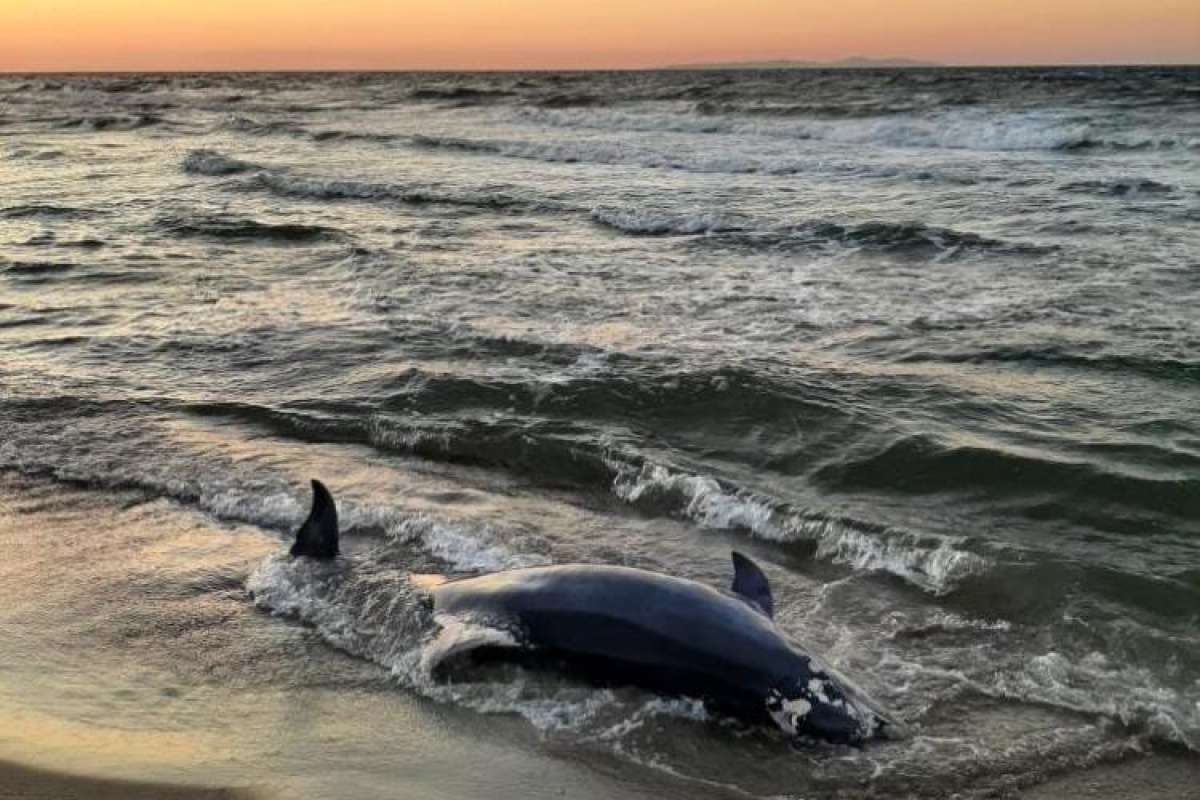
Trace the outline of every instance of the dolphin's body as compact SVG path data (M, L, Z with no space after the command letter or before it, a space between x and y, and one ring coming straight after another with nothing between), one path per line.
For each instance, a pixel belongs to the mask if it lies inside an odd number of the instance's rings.
M730 594L697 582L621 566L569 565L530 568L435 583L430 588L435 614L505 631L516 648L548 656L605 683L634 685L671 695L698 697L719 710L752 720L773 719L787 734L855 745L875 736L898 731L894 723L854 686L793 643L772 620L773 601L766 576L749 558L733 553L735 576ZM292 555L327 559L337 556L337 516L331 495L314 480L314 506L291 551ZM442 655L461 652L460 640L442 646ZM495 638L480 641L494 650Z

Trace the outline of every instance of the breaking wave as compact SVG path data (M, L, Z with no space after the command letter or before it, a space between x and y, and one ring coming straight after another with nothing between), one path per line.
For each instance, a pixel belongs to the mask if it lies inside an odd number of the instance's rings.
M92 209L46 204L30 204L7 207L0 210L0 218L5 219L45 218L64 219L84 219L96 216L102 213Z
M263 189L279 196L318 200L345 200L388 201L413 205L445 205L494 210L548 207L548 204L521 198L503 188L474 190L435 185L412 185L314 177L297 174L285 169L270 168L226 156L212 150L196 150L185 156L183 167L188 172L212 176L236 175L250 172L254 173L236 185L243 189Z
M1181 692L1162 685L1146 668L1116 665L1105 653L1092 652L1080 659L1051 651L1031 658L1021 671L1010 674L1000 672L995 677L996 685L983 687L989 694L1031 702L1037 702L1116 720L1129 729L1145 732L1155 739L1200 751L1200 739L1195 738L1200 728L1200 703L1191 703Z
M760 119L647 111L525 108L515 113L524 121L546 127L627 132L663 132L701 134L731 134L800 140L817 140L895 148L995 151L1071 151L1095 149L1127 150L1193 148L1194 142L1171 138L1114 139L1098 134L1090 121L1076 121L1038 112L1012 113L950 113L928 116L896 115L847 119Z
M496 89L484 89L462 86L453 86L449 87L424 87L412 90L409 94L410 99L429 101L449 101L459 104L467 104L474 105L499 101L514 95L512 91Z
M951 590L962 579L988 571L992 560L965 548L966 540L908 533L793 508L788 505L726 485L710 477L679 472L660 465L646 463L637 469L620 464L612 487L616 496L633 505L669 508L705 528L717 530L746 530L757 538L784 544L805 543L816 544L815 556L865 572L886 572L937 595Z
M272 242L311 242L323 239L339 238L341 233L331 228L316 225L293 223L268 223L246 218L210 215L198 215L189 217L164 217L157 222L158 227L174 236L183 238L196 237L205 237L230 240L258 240Z
M286 135L303 136L307 134L304 128L292 122L275 121L263 122L239 115L230 115L219 125L219 129L255 136Z
M685 214L625 209L598 208L591 211L591 219L598 224L633 236L685 236L703 234L724 233L745 230L745 225L732 218L713 212L699 212L689 215Z
M1200 360L1173 358L1166 352L1159 354L1144 354L1115 352L1085 353L1066 348L1042 345L1025 347L1015 346L998 346L986 349L964 350L937 353L919 352L910 353L900 360L907 362L938 361L946 363L972 363L1023 364L1042 367L1056 367L1113 373L1130 373L1165 381L1200 382Z
M762 229L754 228L751 222L724 214L703 211L692 214L646 210L599 208L592 211L591 218L598 224L632 236L703 236L705 243L733 247L782 250L823 246L833 244L896 253L945 258L964 251L976 251L1000 254L1035 254L1053 251L1053 246L997 240L973 233L915 223L900 223L877 221L855 224L815 221L792 226Z
M113 114L102 114L73 117L61 121L55 126L61 129L76 129L93 132L102 131L131 131L163 124L162 116L147 113L131 114Z
M1115 179L1113 180L1100 180L1078 181L1065 184L1061 187L1062 191L1071 193L1116 196L1120 197L1146 195L1158 195L1169 194L1175 191L1175 186L1147 179Z
M186 156L183 162L183 168L185 172L211 176L221 176L238 174L258 169L256 165L237 159L231 158L213 150L202 149L192 151Z
M264 188L280 196L319 200L350 200L389 201L413 205L450 205L471 208L497 210L529 207L530 203L499 190L475 192L431 185L421 186L366 182L352 180L315 178L276 172L262 171L255 176L252 185Z
M413 145L422 148L492 155L510 158L556 164L627 165L655 169L721 174L759 174L781 176L797 174L814 168L811 160L791 158L770 159L747 156L718 155L695 152L667 152L626 142L608 141L556 141L552 140L526 141L489 141L440 136L417 135L411 141Z

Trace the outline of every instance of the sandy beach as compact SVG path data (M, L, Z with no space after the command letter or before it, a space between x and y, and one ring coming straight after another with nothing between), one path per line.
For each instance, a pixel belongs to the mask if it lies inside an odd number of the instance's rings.
M1193 797L1200 778L1200 761L1194 758L1150 757L1143 759L1097 767L1091 770L1054 779L1024 791L1015 790L1006 796L1037 800L1056 800L1060 798L1091 798L1095 800L1182 800ZM0 761L0 800L267 800L278 795L261 790L204 787L110 779L51 771Z
M113 780L48 771L0 761L0 799L5 800L225 800L246 799L259 796L247 791Z

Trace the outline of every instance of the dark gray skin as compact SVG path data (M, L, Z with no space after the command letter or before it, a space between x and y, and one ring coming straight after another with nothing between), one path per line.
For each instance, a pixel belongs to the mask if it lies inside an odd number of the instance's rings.
M750 559L734 552L735 577L731 593L723 593L698 582L626 567L581 565L537 567L443 582L430 589L436 615L508 631L519 648L610 685L633 685L669 695L699 697L715 709L754 721L774 720L790 736L857 745L870 738L896 732L895 725L852 685L794 645L772 620L773 602L766 577ZM314 480L314 509L299 532L291 555L327 559L337 556L336 513L331 495Z

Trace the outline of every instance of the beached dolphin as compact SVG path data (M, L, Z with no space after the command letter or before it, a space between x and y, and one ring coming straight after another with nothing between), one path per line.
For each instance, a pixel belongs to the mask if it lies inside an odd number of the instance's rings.
M773 599L767 577L749 558L734 552L734 580L728 594L695 581L619 566L571 565L526 568L475 577L425 580L437 619L452 619L504 632L505 636L466 642L466 648L485 647L494 656L497 646L530 653L609 685L631 685L670 695L700 698L716 710L752 720L772 720L790 736L857 745L873 737L899 733L895 723L851 683L793 643L773 621ZM313 509L297 533L291 555L330 560L338 555L338 519L333 497L319 481L313 481ZM464 640L447 627L432 645L435 662L463 652Z

